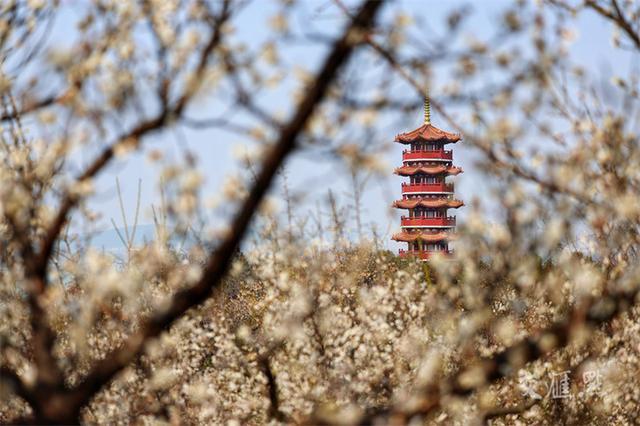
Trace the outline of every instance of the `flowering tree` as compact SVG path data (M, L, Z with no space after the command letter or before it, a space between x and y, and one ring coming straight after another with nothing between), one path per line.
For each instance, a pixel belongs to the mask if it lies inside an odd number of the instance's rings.
M613 25L615 48L639 52L638 5L607 2L517 4L506 8L496 33L466 42L459 37L470 10L453 9L440 36L398 9L375 21L383 1L365 1L353 8L337 0L333 6L344 28L291 28L297 17L306 18L305 3L284 2L270 21L272 32L255 51L234 36L234 28L248 2L95 1L79 9L78 35L69 46L54 48L43 42L59 4L11 1L0 7L0 50L5 68L0 80L3 128L0 173L0 284L3 318L0 330L3 396L0 419L7 422L66 423L146 423L162 419L174 423L327 423L508 421L633 423L638 405L637 317L640 163L637 134L637 76L615 77L615 88L596 90L592 75L570 61L573 19L588 13ZM287 156L297 147L328 152L345 161L353 179L358 212L360 184L356 171L379 172L376 157L353 142L380 130L376 113L399 116L419 105L426 82L451 103L465 101L469 115L462 121L434 101L435 110L476 150L482 170L493 180L501 212L490 223L479 201L460 232L455 263L436 259L427 266L399 259L366 243L355 246L346 239L338 202L330 195L331 226L293 225L290 213L286 232L264 197ZM95 179L111 164L144 147L149 136L180 128L220 128L257 140L262 158L243 158L248 174L221 191L233 207L229 228L212 239L178 247L175 238L195 238L192 225L202 219L201 182L192 154L182 164L164 163L157 151L149 155L161 165L163 204L155 214L156 240L128 250L122 263L92 248L71 223L94 222L91 200ZM287 120L260 105L259 91L282 80L289 67L281 57L288 44L301 41L326 44L326 56L315 72L302 70ZM260 241L240 254L237 250L253 217ZM194 117L197 101L213 98L217 115ZM433 70L441 64L456 77L438 87ZM242 109L246 120L233 121L228 109ZM335 236L330 246L323 234L330 228ZM399 87L416 95L398 98ZM363 234L359 213L355 220L359 236Z

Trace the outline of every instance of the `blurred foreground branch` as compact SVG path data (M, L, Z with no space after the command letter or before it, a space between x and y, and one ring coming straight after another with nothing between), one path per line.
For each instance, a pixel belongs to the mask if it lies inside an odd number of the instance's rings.
M337 75L340 68L349 58L355 47L352 36L355 32L365 31L372 27L376 14L384 2L378 1L365 1L341 36L332 47L331 51L290 121L281 131L277 140L263 164L255 184L231 224L231 232L210 257L201 279L197 284L176 294L165 311L154 315L147 321L117 349L110 353L91 370L82 383L70 389L65 388L64 379L60 374L55 374L46 381L42 381L44 371L39 371L38 380L23 392L23 396L32 404L35 423L74 423L78 420L82 407L119 372L141 353L146 342L168 328L189 309L205 301L223 278L254 214L257 210L277 171L295 146L297 138ZM59 214L44 243L41 258L34 269L41 278L45 272L48 255L69 210L78 200L74 198L68 198L63 204ZM137 127L123 140L138 139L147 133L162 126L171 115L166 109L160 116ZM80 181L95 176L113 156L114 148L110 146L81 177ZM36 346L36 353L52 347L52 332L40 331L45 334L42 344ZM50 369L53 362L50 351L46 356L48 365L39 365ZM44 290L44 283L40 277L39 285L35 290L36 295ZM43 320L38 320L35 325L40 328ZM177 104L181 110L185 103L181 101ZM32 305L37 306L36 299Z

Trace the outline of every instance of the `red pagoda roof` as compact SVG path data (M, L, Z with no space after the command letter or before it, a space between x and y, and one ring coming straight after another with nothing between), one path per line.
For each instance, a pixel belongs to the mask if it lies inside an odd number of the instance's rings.
M395 141L400 143L407 144L418 141L442 141L445 143L454 143L460 140L461 136L458 134L447 132L437 128L429 123L427 123L410 132L402 133L396 136Z
M413 199L405 199L394 201L393 206L397 208L404 209L412 209L418 206L429 208L459 208L465 204L460 200L454 199L439 198L435 199L431 198L415 198Z
M443 231L434 233L426 232L409 232L403 231L393 235L392 240L403 242L411 242L418 241L431 242L435 242L452 239L453 234Z
M417 174L424 174L435 175L444 173L448 175L455 175L459 174L463 172L462 168L455 166L450 166L438 165L436 166L402 166L395 169L394 173L403 176L411 176Z

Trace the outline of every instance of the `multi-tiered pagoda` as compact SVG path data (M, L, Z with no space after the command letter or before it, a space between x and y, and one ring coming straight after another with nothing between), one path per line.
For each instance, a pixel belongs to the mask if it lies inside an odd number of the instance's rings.
M401 218L401 232L393 235L392 240L408 243L408 249L399 251L400 256L414 256L426 261L435 253L450 254L449 242L455 230L456 222L455 216L449 216L448 209L460 208L464 203L454 198L454 184L447 181L447 177L462 173L462 169L452 165L453 156L451 150L445 150L446 145L461 140L461 135L442 131L430 123L430 104L427 96L424 106L424 124L415 130L397 135L394 141L410 146L402 152L403 165L395 170L397 175L409 177L409 182L402 183L402 199L394 202L394 207L407 210L408 214Z

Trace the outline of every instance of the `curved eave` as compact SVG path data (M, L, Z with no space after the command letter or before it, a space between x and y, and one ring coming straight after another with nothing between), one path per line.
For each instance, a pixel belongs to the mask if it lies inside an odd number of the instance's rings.
M445 232L430 233L418 232L413 232L411 233L403 231L404 232L397 233L392 236L392 240L400 242L413 242L417 241L430 242L436 242L448 240L451 240L453 236L451 233Z
M418 206L428 208L458 208L463 206L465 204L460 200L443 199L424 199L406 199L394 201L393 207L401 209L412 209Z
M445 144L458 142L461 138L461 135L454 133L444 131L430 124L423 124L423 125L409 132L403 133L396 135L395 142L406 144L419 141L436 142L441 142Z
M448 167L440 165L441 166L424 166L420 167L406 166L402 166L395 169L394 173L403 176L412 176L418 174L436 175L440 174L453 175L457 175L463 172L462 168L453 166L454 167Z

